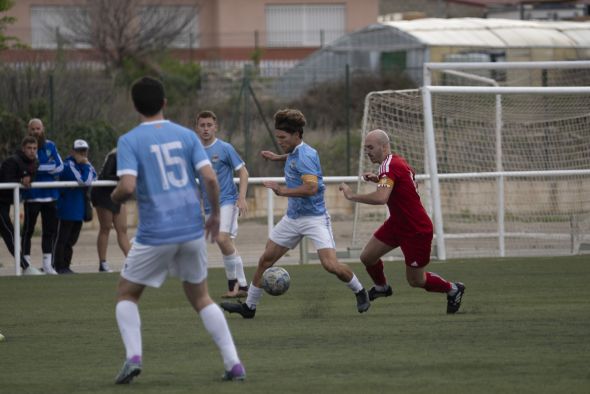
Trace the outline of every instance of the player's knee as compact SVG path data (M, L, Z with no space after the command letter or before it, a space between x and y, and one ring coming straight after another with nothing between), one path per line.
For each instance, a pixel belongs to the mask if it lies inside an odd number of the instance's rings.
M369 267L377 263L378 259L376 259L369 255L365 253L361 253L360 257L359 257L361 262L367 267Z
M423 288L424 286L425 281L418 278L408 277L407 280L408 284L412 287L417 288Z
M328 272L332 274L338 275L342 275L343 272L346 271L346 266L345 266L337 261L331 260L326 261L322 262L323 268Z

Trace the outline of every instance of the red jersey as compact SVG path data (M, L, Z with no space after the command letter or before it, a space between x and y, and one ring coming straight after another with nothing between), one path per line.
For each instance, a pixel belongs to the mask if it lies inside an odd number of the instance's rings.
M391 154L380 164L378 175L379 179L388 178L394 182L393 188L387 203L390 215L387 221L388 226L395 234L407 236L417 234L433 233L433 228L432 223L421 202L417 190L417 185L415 181L415 172L408 164L403 157Z

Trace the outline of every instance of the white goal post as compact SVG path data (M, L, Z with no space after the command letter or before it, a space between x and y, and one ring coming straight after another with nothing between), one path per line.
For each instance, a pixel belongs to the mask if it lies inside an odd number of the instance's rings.
M432 216L435 228L436 255L440 261L450 257L464 257L577 253L588 240L590 233L590 62L570 62L468 63L426 63L424 70L424 86L419 90L372 92L366 97L362 136L375 127L385 129L392 138L393 151L407 158L410 164L418 169L422 199ZM356 204L353 245L361 240L367 219L379 215ZM361 148L359 173L369 170ZM434 85L451 81L460 86ZM526 83L532 86L510 86L516 83ZM449 254L447 248L449 242L455 244ZM569 86L549 86L552 82ZM433 78L433 71L440 73Z

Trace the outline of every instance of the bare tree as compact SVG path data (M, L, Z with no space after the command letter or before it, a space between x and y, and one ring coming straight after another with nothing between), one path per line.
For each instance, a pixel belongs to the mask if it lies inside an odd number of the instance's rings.
M98 51L107 70L122 68L125 60L130 59L153 68L148 59L151 54L159 52L176 43L183 47L183 40L188 41L187 34L196 34L197 4L175 5L165 5L161 2L140 0L87 0L85 5L81 7L71 7L64 15L64 38L75 45L92 47Z

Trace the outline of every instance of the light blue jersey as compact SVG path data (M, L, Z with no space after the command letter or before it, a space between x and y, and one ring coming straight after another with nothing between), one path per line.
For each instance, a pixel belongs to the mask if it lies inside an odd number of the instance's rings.
M166 120L143 123L119 138L117 148L117 176L132 175L137 177L136 193L139 215L139 223L136 235L136 242L146 245L159 245L185 242L202 237L204 232L198 188L195 179L198 169L211 163L200 141L193 131Z
M215 171L220 189L220 206L227 205L235 205L238 198L238 190L233 180L234 171L238 171L245 164L232 145L216 138L213 143L205 147L205 149ZM206 215L211 212L211 207L207 198L205 190L201 181L201 191L203 198Z
M288 197L288 203L287 216L292 219L295 219L302 216L318 216L326 213L324 194L325 187L319 158L317 151L303 142L288 155L284 169L287 188L296 188L303 184L302 175L313 175L318 177L318 190L315 195L308 197Z

